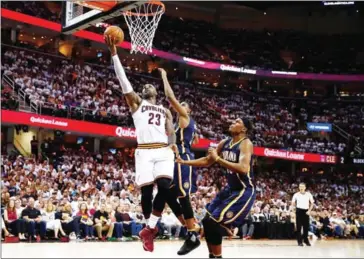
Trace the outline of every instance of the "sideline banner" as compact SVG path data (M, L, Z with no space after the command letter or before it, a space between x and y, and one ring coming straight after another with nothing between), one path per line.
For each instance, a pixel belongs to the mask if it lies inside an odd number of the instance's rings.
M51 129L102 136L119 137L129 139L136 139L135 129L104 124L90 122L70 119L36 114L5 110L1 110L1 123L14 124L18 124ZM335 164L337 160L337 157L332 155L325 155L309 153L294 152L283 150L273 149L262 147L254 147L254 155L268 157L287 160L291 160L305 162L326 163ZM217 147L218 142L207 139L200 139L199 143L192 146L197 149L206 149L210 147Z
M310 153L306 153L290 151L274 149L261 147L254 147L254 154L258 156L262 156L281 159L287 160L291 160L304 162L325 163L336 164L338 158L334 155L326 155Z

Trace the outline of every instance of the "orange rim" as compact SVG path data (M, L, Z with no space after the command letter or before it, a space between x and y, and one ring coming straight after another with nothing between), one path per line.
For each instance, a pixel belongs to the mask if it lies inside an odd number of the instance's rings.
M161 9L156 12L144 13L138 13L130 11L125 11L121 12L125 15L130 16L154 16L158 14L164 13L165 9L165 5L162 2L158 1L149 1L145 3L142 4L149 4L156 5L161 7Z

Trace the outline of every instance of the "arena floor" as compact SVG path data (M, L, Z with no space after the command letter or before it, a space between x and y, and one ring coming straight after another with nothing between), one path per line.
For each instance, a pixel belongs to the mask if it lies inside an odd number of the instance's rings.
M155 249L153 253L145 252L140 242L125 242L101 243L97 242L78 243L74 242L68 243L42 243L40 244L32 243L2 244L2 258L166 258L177 257L176 252L181 247L182 241L161 241L155 243ZM307 258L364 258L364 240L329 241L320 241L312 242L312 247L298 247L294 240L287 241L257 240L248 241L235 240L224 242L224 258L292 258L296 257ZM207 258L207 249L204 242L200 247L184 258Z

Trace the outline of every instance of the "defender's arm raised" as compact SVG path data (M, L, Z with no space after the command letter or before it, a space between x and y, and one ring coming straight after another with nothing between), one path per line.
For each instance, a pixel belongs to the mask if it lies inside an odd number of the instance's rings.
M181 104L177 99L170 85L168 80L166 71L162 68L158 68L158 69L161 74L162 79L164 87L164 91L167 98L170 103L175 111L179 114L179 124L180 128L185 128L188 126L189 120L189 116L188 114Z

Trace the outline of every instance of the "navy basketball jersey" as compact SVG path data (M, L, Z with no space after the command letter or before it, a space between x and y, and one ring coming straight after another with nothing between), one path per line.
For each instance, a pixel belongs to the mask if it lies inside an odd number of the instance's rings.
M227 169L227 178L228 184L232 190L236 190L246 188L253 188L254 186L252 181L253 177L253 173L252 168L253 170L252 161L253 163L253 158L252 156L250 163L250 168L248 173L246 174L241 174L230 171L232 170ZM225 141L225 142L222 148L221 155L223 159L228 161L230 162L237 163L239 162L240 154L240 143L246 139L248 138L245 138L241 139L241 140L234 144L232 139L230 138Z
M195 133L196 127L195 121L190 117L189 123L187 127L182 129L178 126L178 122L177 121L176 138L176 143L181 154L186 153L190 153L191 148Z

